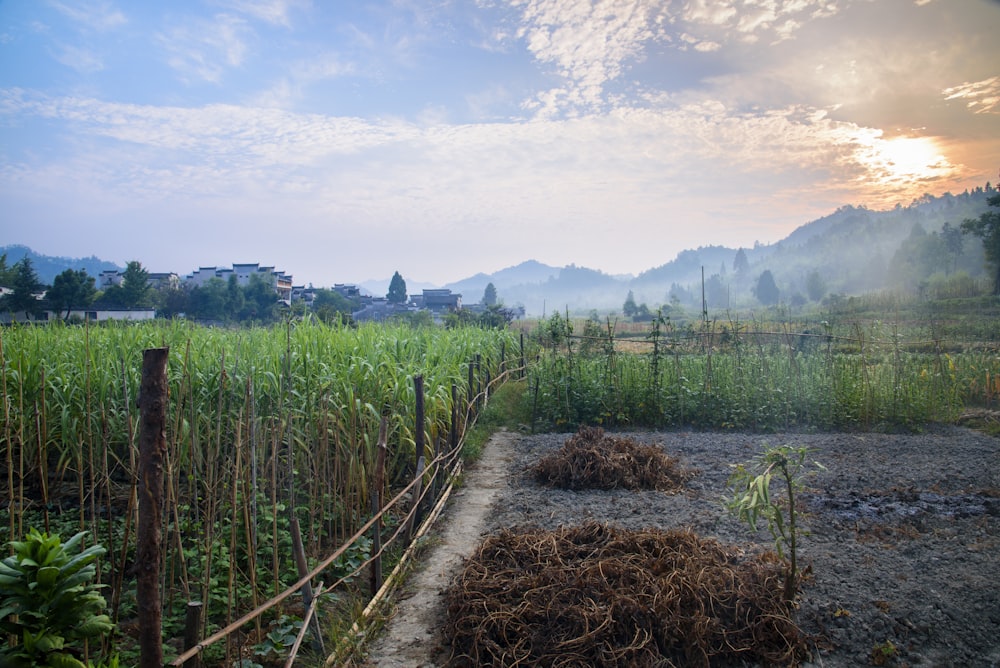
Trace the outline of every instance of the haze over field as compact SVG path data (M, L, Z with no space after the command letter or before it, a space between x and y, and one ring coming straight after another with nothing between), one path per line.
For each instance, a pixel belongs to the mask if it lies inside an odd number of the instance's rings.
M304 0L212 0L157 3L8 0L0 9L0 244L23 243L46 255L97 256L120 263L139 258L150 271L188 272L201 265L260 261L293 273L297 284L329 285L392 275L440 284L534 259L557 267L573 263L611 273L637 273L668 262L684 249L716 244L734 247L773 242L848 203L882 210L929 193L959 192L996 179L1000 158L1000 5L996 0L549 0L333 3Z

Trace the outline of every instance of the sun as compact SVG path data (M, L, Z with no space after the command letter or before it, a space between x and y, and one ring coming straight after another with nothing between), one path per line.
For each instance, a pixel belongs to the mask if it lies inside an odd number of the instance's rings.
M884 166L894 177L925 178L931 178L947 163L933 139L924 137L897 137L880 142L875 147Z

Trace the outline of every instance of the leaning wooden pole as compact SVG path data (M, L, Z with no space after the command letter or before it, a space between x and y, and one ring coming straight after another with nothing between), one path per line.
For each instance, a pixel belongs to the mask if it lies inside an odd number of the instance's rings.
M166 454L166 412L168 400L168 388L166 371L169 348L154 348L143 351L140 393L137 401L140 413L138 476L139 485L138 504L139 518L137 530L136 567L137 577L137 604L140 652L139 668L161 668L163 664L161 594L159 589L162 554L162 521L164 462Z

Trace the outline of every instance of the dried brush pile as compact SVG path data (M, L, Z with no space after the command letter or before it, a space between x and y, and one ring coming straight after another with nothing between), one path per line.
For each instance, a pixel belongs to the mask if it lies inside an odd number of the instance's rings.
M671 492L678 492L690 476L678 463L655 446L642 444L631 438L608 435L599 427L581 427L576 434L570 437L558 451L541 459L532 470L536 480L543 485L571 490L592 489L652 489Z
M701 539L689 531L627 530L594 523L551 531L536 529L506 529L485 539L447 595L448 616L445 631L451 642L450 666L601 666L634 667L743 665L744 661L793 666L805 655L805 644L782 599L783 565L774 554L751 558L710 539Z

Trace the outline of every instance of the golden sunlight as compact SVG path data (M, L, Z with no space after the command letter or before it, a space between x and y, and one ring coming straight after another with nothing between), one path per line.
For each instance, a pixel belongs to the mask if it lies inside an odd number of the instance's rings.
M904 181L936 179L948 174L954 168L941 152L933 138L901 136L889 139L874 138L858 156L871 173L874 180L887 184Z
M929 138L898 137L884 141L880 148L888 166L897 176L928 177L933 176L936 171L948 163L940 153L934 141Z

